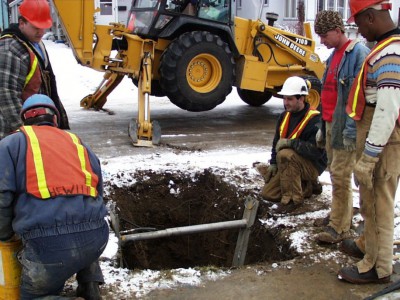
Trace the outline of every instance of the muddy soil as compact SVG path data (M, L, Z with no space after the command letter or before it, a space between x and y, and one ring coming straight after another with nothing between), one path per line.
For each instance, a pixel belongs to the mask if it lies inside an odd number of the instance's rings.
M123 233L140 232L195 225L229 221L243 219L246 198L260 200L254 191L238 191L235 186L225 182L220 177L206 170L190 176L181 172L160 174L150 171L142 171L134 176L140 179L131 186L124 188L112 187L108 199L116 203L116 209L120 221L119 230ZM150 269L157 270L164 269L185 268L212 265L218 267L231 267L237 241L239 228L212 232L142 241L125 243L122 249L123 265L131 269ZM256 221L251 230L248 250L244 264L252 264L267 261L278 261L291 259L297 254L289 248L289 243L284 240L275 240L272 232L268 231L260 222ZM266 206L261 206L257 214L257 220L265 214Z

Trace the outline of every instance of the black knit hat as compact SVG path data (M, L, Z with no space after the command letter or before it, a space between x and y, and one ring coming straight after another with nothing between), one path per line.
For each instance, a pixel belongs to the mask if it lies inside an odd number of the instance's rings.
M314 27L315 33L319 34L325 34L329 31L338 28L343 32L345 32L344 25L341 15L336 11L326 10L322 11L320 11L316 16Z

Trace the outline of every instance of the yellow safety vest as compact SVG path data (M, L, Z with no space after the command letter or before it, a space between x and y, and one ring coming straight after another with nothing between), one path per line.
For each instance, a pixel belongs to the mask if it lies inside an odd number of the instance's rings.
M300 135L308 123L312 118L320 113L319 111L311 109L309 109L305 115L302 120L296 127L290 135L291 136L287 137L287 133L291 114L290 112L286 112L286 113L280 126L280 138L284 138L295 139Z
M3 36L2 35L1 39L6 38L14 38L24 45L29 53L30 57L30 68L28 73L25 79L24 87L22 93L21 99L24 101L30 96L39 92L41 87L42 82L41 71L39 61L35 53L26 42L16 36L11 35L7 34Z
M395 41L400 41L400 36L392 36L376 44L364 61L359 72L356 77L354 81L349 94L348 101L346 108L346 111L349 116L355 120L360 120L363 114L366 103L365 94L364 90L366 86L367 73L368 69L366 66L370 59L387 46L391 43ZM400 114L399 116L398 122L400 125Z

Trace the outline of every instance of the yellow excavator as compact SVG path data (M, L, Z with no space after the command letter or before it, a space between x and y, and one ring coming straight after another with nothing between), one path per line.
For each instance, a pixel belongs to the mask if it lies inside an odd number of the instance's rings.
M313 107L318 107L320 100L321 79L325 66L315 51L316 44L312 37L310 23L304 23L305 36L299 35L274 27L274 13L268 18L268 25L259 20L253 20L236 17L236 0L133 0L129 13L127 24L113 23L106 25L98 25L95 21L95 14L100 10L94 6L94 0L52 0L69 43L78 62L83 65L105 73L103 81L94 93L87 96L81 100L81 107L101 109L107 101L107 97L125 76L129 77L138 88L138 119L132 119L128 127L129 136L135 146L151 146L160 143L161 133L160 124L150 119L150 96L167 96L173 104L184 110L196 112L210 110L221 104L234 86L243 101L252 106L261 106L278 92L287 78L294 75L301 76L312 84L308 100Z

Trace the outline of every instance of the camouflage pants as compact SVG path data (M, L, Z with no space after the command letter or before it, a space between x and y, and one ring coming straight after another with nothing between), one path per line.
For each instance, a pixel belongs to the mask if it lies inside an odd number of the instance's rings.
M282 149L277 154L277 162L278 172L269 182L264 185L261 194L265 199L272 201L280 201L284 204L288 204L292 199L294 203L302 203L306 195L309 197L312 193L311 186L307 184L307 191L303 188L305 187L304 182L316 181L318 178L318 172L312 163L312 162L300 156L292 149Z
M359 272L363 273L368 271L375 267L379 278L383 278L392 274L393 246L394 224L394 201L400 175L400 127L396 125L388 142L383 151L379 156L379 160L375 167L373 181L373 188L369 190L361 183L359 187L361 203L361 213L364 219L364 230L363 235L355 242L365 254L364 257L357 265ZM366 107L362 120L357 122L357 159L361 156L368 133L374 112L374 108Z
M326 121L326 149L328 157L330 157L330 166L329 170L332 184L332 199L329 225L339 234L350 230L352 218L353 201L352 184L352 175L356 160L356 151L349 152L345 150L333 149L331 146L331 133L332 123Z

